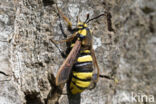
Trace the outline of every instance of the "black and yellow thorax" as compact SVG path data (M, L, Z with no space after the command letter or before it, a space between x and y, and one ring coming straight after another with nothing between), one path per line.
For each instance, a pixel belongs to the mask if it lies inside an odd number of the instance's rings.
M76 36L73 40L71 46L72 47L73 47L75 42L77 39L81 40L82 49L83 48L85 48L90 49L92 44L92 38L90 30L87 25L88 24L82 23L78 23L77 29L78 29Z

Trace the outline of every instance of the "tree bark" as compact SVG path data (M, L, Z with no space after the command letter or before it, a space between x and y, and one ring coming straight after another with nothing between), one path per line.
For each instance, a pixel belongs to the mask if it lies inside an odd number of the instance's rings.
M118 98L122 97L131 97L132 93L156 96L156 69L155 71L156 65L156 29L156 1L152 0L14 0L10 1L6 0L1 0L0 5L0 59L1 64L0 67L0 104L78 104L113 104L127 102ZM61 55L58 49L50 40L60 40L64 39L63 33L61 31L60 23L68 36L72 35L67 31L66 26L62 18L59 18L57 9L56 8L56 4L69 19L75 28L78 14L81 21L85 21L87 13L90 13L90 19L107 11L109 15L101 17L95 20L91 21L88 25L93 32L93 46L100 69L100 74L108 75L118 79L119 83L106 79L100 78L96 87L92 90L85 90L81 95L71 96L65 95L66 91L66 86L56 86L55 81L56 74L64 59ZM59 48L65 51L66 47L65 43L57 44Z

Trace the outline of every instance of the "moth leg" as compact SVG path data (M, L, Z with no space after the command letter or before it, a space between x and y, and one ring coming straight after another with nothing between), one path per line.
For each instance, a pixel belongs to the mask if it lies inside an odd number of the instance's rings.
M61 54L62 57L65 58L66 58L67 55L64 53L66 52L64 52L59 48L57 44L59 44L54 40L50 39L52 43L56 46Z
M76 35L76 34L75 32L72 36L67 39L63 40L58 40L58 41L51 39L50 39L52 43L56 46L61 54L61 55L63 58L67 57L67 53L66 55L65 52L62 51L57 45L58 43L69 42L73 40L73 39Z
M72 23L70 21L62 12L58 7L57 4L56 5L59 15L61 15L62 18L63 16L63 18L67 24L68 29L69 31L72 30Z
M63 40L54 40L50 39L53 43L57 44L60 43L69 42L73 40L76 35L76 33L73 33L75 34L71 34L73 35L68 38Z
M119 82L117 78L114 78L110 76L106 75L99 75L99 77L104 78L111 80L112 80L117 84Z
M106 75L99 75L99 77L108 79L112 80L114 79L110 76Z

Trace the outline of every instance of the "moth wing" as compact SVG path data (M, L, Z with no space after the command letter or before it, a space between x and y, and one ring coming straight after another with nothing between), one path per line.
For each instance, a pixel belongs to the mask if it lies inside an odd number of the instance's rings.
M96 58L95 53L93 49L91 49L91 53L93 60L94 70L94 72L96 67L97 71L97 72L93 74L92 80L94 81L92 82L97 82L99 78L99 71L100 71Z
M93 49L91 49L91 55L93 59L93 67L94 69L91 83L89 87L87 88L90 90L94 89L96 86L97 82L99 78L99 70L100 72L99 68L96 58L95 53ZM98 71L95 70L96 68L97 70Z
M57 75L56 76L56 85L59 85L66 82L68 80L69 76L70 73L73 65L76 59L78 54L81 47L81 42L78 40L76 41L74 46L65 60L58 71Z

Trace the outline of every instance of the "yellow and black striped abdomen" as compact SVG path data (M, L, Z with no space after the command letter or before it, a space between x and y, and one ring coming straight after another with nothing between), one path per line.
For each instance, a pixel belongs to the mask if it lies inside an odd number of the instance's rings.
M72 78L70 84L70 90L72 94L75 94L80 93L87 88L88 88L91 82L92 77L93 73L92 62L92 55L91 57L90 52L89 50L85 50L80 52L80 56L77 59L77 61L74 65L72 71Z

